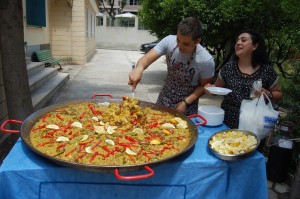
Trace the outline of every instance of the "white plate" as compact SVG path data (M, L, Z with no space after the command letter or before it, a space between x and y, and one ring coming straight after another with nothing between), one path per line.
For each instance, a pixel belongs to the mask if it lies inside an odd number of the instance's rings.
M208 87L207 89L210 93L218 95L226 95L231 92L232 92L232 90L225 88L220 87L216 87L212 86L213 87Z

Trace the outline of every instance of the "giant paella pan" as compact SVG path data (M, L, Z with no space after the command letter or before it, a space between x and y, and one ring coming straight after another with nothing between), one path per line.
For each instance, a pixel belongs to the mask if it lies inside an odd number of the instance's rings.
M123 99L113 99L110 94L98 94L93 96L91 100L79 100L53 105L42 109L30 115L24 122L16 120L8 120L1 125L2 132L15 133L20 132L23 141L30 149L41 156L58 164L63 166L90 171L103 172L114 172L118 179L127 180L134 180L147 178L153 176L154 172L150 167L170 160L190 150L194 145L198 138L197 125L202 125L206 123L206 119L198 115L193 115L188 117L172 109L152 103L143 101L139 101L135 98L123 97ZM134 170L146 169L149 173L136 176L121 176L118 172L136 171ZM10 123L18 123L22 124L20 130L6 130L4 126ZM195 124L189 117L201 117L204 122ZM106 96L110 98L93 99L97 96Z

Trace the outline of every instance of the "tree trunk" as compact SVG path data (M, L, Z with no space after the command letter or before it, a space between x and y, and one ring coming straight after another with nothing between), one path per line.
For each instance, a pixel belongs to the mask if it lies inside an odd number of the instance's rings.
M300 199L300 160L298 160L298 162L292 185L290 193L290 199Z
M4 88L8 112L8 117L11 119L23 120L33 112L33 106L32 104L26 65L24 47L23 17L22 0L1 0L0 7L0 40L1 56L3 76ZM20 135L17 134L12 134L7 139L9 144L11 145L2 147L11 148ZM10 129L18 129L20 125L11 125Z

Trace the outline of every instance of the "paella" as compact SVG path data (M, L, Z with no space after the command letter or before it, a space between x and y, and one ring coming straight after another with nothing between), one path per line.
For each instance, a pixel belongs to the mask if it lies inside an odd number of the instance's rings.
M82 164L93 165L107 166L111 165L118 166L141 164L155 162L175 155L186 149L190 144L192 138L190 130L186 121L179 117L166 111L156 109L149 107L141 107L138 100L134 98L124 97L121 103L107 102L83 102L76 104L72 104L46 113L35 123L30 133L30 140L34 148L42 153L63 161L73 162Z

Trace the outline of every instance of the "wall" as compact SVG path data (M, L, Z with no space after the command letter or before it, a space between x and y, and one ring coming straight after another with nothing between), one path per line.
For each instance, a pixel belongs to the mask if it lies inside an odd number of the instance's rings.
M44 44L49 45L49 36L50 32L49 31L49 14L48 16L49 10L49 0L46 0L46 27L29 27L27 26L26 17L26 0L22 0L23 6L23 14L24 18L23 22L24 28L24 42L28 42L27 43L28 46L32 46L27 52L27 56L30 56L33 51L35 51L35 49L39 50L41 44Z
M149 33L149 31L145 30L138 30L138 19L139 18L135 17L135 27L107 27L106 24L106 16L104 16L104 22L103 26L96 26L96 48L113 49L135 50L139 50L139 48L141 44L151 42L157 40L157 38Z
M95 45L95 36L87 36L87 12L95 17L96 13L95 9L97 9L95 2L95 0L74 0L72 9L68 6L65 0L57 0L51 1L50 12L50 35L51 47L53 56L59 58L63 58L65 63L70 64L84 64L94 55L96 46Z

